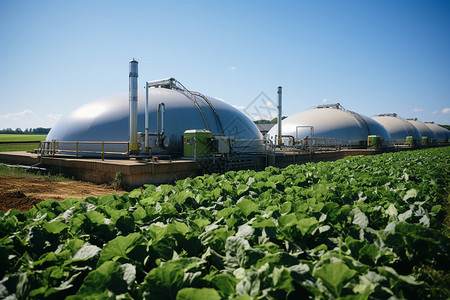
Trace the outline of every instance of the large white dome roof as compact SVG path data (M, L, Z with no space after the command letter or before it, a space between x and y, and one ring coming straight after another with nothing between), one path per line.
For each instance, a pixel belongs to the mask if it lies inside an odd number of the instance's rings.
M191 129L208 129L214 134L223 134L227 136L233 136L237 139L262 139L262 135L256 126L245 114L221 100L210 97L207 97L214 107L221 122L219 122L210 106L200 97L195 96L196 104L187 96L183 93L175 90L163 88L150 88L149 93L149 132L156 132L157 107L160 102L165 102L165 136L170 137L170 147L165 151L170 154L182 153L184 131ZM86 104L74 111L55 125L48 134L47 141L55 140L60 141L104 141L125 142L129 141L129 96L127 92ZM145 89L140 89L138 105L138 132L145 132L144 116L145 110Z

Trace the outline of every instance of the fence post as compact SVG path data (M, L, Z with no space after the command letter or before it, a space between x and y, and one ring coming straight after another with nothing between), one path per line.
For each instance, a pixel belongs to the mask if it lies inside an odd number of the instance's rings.
M102 161L104 161L104 141L102 141Z
M78 158L78 141L76 141L76 158Z

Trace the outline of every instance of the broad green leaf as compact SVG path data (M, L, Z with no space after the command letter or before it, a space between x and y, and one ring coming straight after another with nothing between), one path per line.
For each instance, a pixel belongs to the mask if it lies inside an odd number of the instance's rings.
M306 235L306 234L312 226L313 226L319 223L317 219L313 217L309 217L311 218L306 218L302 219L297 222L297 228L301 231L302 235Z
M403 213L399 214L398 216L398 220L401 222L407 220L411 217L413 212L412 209L409 209Z
M219 294L215 289L209 288L182 288L178 293L176 297L177 300L207 300L205 299L212 300L220 300L221 298Z
M133 233L126 236L119 236L107 243L103 249L100 256L98 264L102 264L104 262L112 260L114 261L120 258L124 258L127 259L127 253L138 243L141 238L140 233Z
M360 228L365 229L367 228L369 221L367 217L359 208L355 208L352 212L354 212L354 218L352 223L359 226Z
M247 184L240 184L237 189L237 195L240 196L247 192L249 188Z
M184 223L179 222L175 222L173 223L168 225L168 229L167 229L169 233L176 234L186 235L190 230L188 226Z
M150 299L175 299L177 292L183 287L184 281L183 281L185 273L182 267L175 264L170 264L166 263L159 267L152 269L145 278L144 283L143 290L148 293Z
M125 293L127 289L127 285L123 278L123 272L120 267L119 263L111 261L107 261L101 265L96 269L90 272L86 277L83 283L78 292L79 295L89 296L102 293L106 290L109 290L117 294Z
M397 209L396 209L395 205L392 204L391 203L386 211L386 214L393 217L397 217L398 213Z
M293 284L293 280L288 269L284 268L285 267L279 268L275 267L272 274L273 286L278 290L282 290L288 294L294 291L295 289L294 285Z
M49 223L45 223L43 226L45 230L49 233L58 234L68 227L67 225L63 223L58 221L56 221Z
M138 221L143 219L148 216L144 208L140 206L132 213L134 220Z
M397 280L400 280L412 285L420 285L424 283L419 281L418 281L412 276L399 275L392 267L384 266L382 267L378 267L377 269L381 275L383 275L387 277L392 277Z
M142 191L140 189L136 189L132 191L128 194L129 199L130 198L139 199L142 195Z
M403 198L404 201L406 201L411 198L416 198L418 193L416 189L411 189L407 191L405 196Z
M105 221L105 216L99 212L98 211L90 210L92 211L88 211L85 215L88 220L94 224L98 225L105 224L104 219Z
M366 264L373 265L375 265L376 261L376 258L379 252L379 248L372 244L367 244L359 250L359 257L360 261Z
M290 202L286 202L282 204L280 211L282 214L286 214L290 212L292 207L292 203Z
M127 263L120 266L120 267L123 272L123 278L128 285L130 285L136 278L136 267L133 265L129 263Z
M281 227L282 228L296 225L298 221L297 218L298 217L294 214L286 214L288 215L284 215L278 218L279 223Z
M257 211L259 207L256 203L251 200L247 199L244 198L244 199L237 203L237 205L242 212L246 217L252 213Z
M261 285L261 281L257 273L252 271L248 271L246 275L236 286L236 293L239 295L248 295L252 297L256 297L259 294Z
M237 277L226 274L221 274L214 276L212 280L211 281L214 285L219 291L220 295L223 297L227 297L235 293L236 284L239 282L239 278L238 280ZM244 274L242 275L242 279L243 278L245 274L245 270L244 269Z
M164 238L168 230L168 226L160 224L152 224L151 226L150 224L149 232L148 232L153 241L157 242Z
M94 245L86 245L84 246L78 250L72 258L72 260L85 260L90 258L93 257L99 253L102 249Z
M441 211L442 206L440 205L434 205L431 210L431 212L436 214L439 213L440 209Z
M255 221L252 225L253 228L257 228L272 227L276 227L275 223L270 219L262 219L262 218L257 221Z
M242 225L238 228L238 232L236 233L236 237L240 237L244 239L250 239L253 234L255 231L255 229L250 226L246 224L243 225Z
M337 262L326 264L322 267L316 271L314 275L322 279L326 286L332 291L334 295L338 297L340 296L343 285L357 274L357 272L353 270L348 267L341 261Z

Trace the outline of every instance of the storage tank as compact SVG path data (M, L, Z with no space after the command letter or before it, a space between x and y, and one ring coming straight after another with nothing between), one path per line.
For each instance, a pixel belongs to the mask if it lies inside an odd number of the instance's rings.
M422 136L419 130L406 120L399 117L395 112L391 114L381 114L372 116L374 120L378 122L385 127L390 134L392 138L393 143L399 145L403 145L407 143L407 137L412 137L414 143L419 144L422 142Z
M428 140L428 144L430 144L431 145L436 143L437 142L437 138L435 133L423 122L420 121L416 118L410 118L406 120L415 127L417 128L417 129L421 134L423 138L427 138Z
M178 155L183 154L183 135L186 130L197 129L208 130L217 135L234 136L237 140L234 147L239 148L239 140L252 141L262 140L262 135L254 123L242 112L221 100L211 97L206 97L215 109L215 113L210 105L201 97L187 94L177 90L159 87L149 89L149 131L153 133L157 132L157 114L158 106L162 101L165 105L164 126L164 136L168 137L170 142L167 148L158 152L163 154ZM82 106L60 121L52 128L47 137L46 141L89 141L122 142L122 145L106 145L107 151L120 152L126 152L126 143L129 139L129 107L128 94L124 93L95 101ZM137 130L143 133L145 129L144 119L145 105L145 89L140 89L138 93L138 121ZM101 145L85 144L80 143L77 149L92 149L96 151L101 150ZM58 149L75 149L75 143L60 143ZM141 133L141 143L144 137Z
M438 125L433 122L425 122L425 125L435 134L436 138L438 144L446 144L450 138L450 131Z
M353 147L362 148L367 146L367 140L369 135L376 135L380 137L382 141L382 147L392 147L392 141L389 133L380 123L369 117L351 111L345 110L339 103L327 105L319 105L310 110L298 113L283 120L282 124L283 136L290 136L296 139L303 139L307 137L334 139L344 147ZM278 126L276 124L268 133L269 139L275 141Z

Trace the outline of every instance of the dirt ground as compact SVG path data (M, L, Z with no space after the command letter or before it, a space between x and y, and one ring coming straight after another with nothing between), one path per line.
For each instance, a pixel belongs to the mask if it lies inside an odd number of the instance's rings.
M109 186L105 185L99 185L87 182L71 181L50 182L42 178L31 179L27 178L17 178L0 176L0 211L7 211L11 209L28 210L41 201L49 199L59 200L63 200L67 198L76 198L83 199L90 196L96 197L107 194L122 194L126 192L122 190L116 190Z

